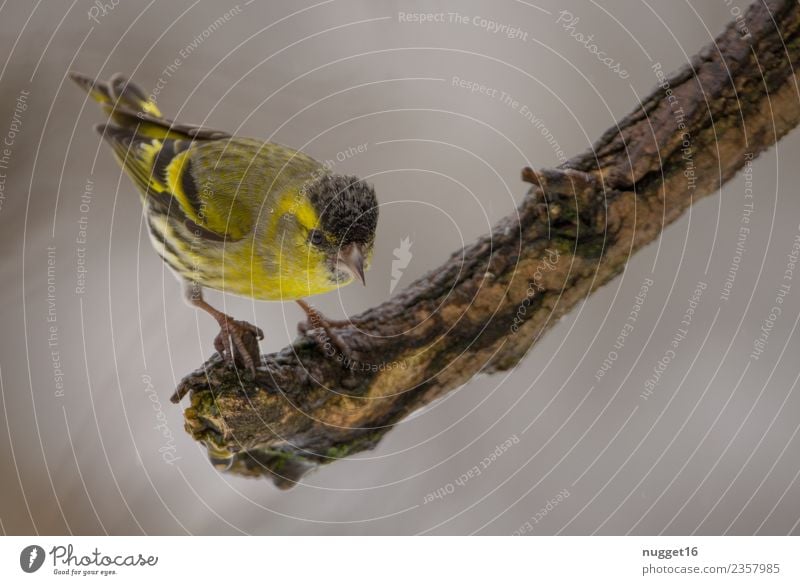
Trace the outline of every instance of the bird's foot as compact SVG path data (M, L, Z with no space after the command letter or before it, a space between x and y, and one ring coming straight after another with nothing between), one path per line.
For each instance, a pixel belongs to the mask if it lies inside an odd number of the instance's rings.
M297 326L298 334L305 335L316 329L345 328L353 324L348 320L329 320L317 312L316 316L312 319L304 321L298 322Z
M350 325L350 320L329 320L320 312L303 301L297 301L308 317L307 321L298 323L297 328L300 335L307 335L316 341L322 350L330 357L336 357L342 361L354 361L352 352L345 342L333 329L346 327Z
M256 365L261 363L258 341L264 338L263 330L245 321L238 321L227 317L220 320L220 331L214 341L214 346L226 362L242 366L255 375L256 371Z
M321 326L323 327L313 328L305 334L314 339L322 351L329 357L338 359L340 361L351 362L355 360L351 350L340 336L329 326Z

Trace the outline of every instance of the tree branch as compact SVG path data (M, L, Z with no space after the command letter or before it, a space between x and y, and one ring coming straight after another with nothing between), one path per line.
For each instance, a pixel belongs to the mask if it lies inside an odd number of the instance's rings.
M267 355L254 381L227 367L215 356L181 382L172 401L191 394L191 406L185 410L187 432L207 446L212 462L237 474L271 477L279 487L290 487L311 468L375 446L394 423L477 375L513 368L543 332L588 295L621 272L630 254L650 242L699 198L714 192L751 158L772 145L800 121L800 96L794 68L800 59L800 7L796 1L774 0L752 5L744 18L750 33L745 35L732 22L721 36L692 59L691 64L669 77L661 76L660 64L652 65L659 87L632 113L604 134L591 150L556 169L523 172L523 179L534 184L516 213L500 222L492 231L393 298L353 319L353 326L336 329L357 362L348 362L331 343L323 346L305 335L279 353Z

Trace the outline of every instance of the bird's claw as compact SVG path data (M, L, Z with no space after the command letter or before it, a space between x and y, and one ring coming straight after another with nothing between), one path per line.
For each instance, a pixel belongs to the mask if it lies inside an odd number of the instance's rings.
M256 365L261 363L258 342L264 338L263 330L249 323L230 319L226 319L220 323L220 331L214 341L215 348L227 363L240 363L255 376L256 370Z
M308 320L298 322L297 327L298 334L305 335L316 329L329 330L332 328L346 328L353 324L351 320L330 320L316 312L312 318L310 315Z
M338 334L333 331L333 327L341 327L340 323L346 325L349 323L340 321L332 322L326 321L315 323L308 321L297 322L297 330L300 335L307 336L314 340L321 350L330 357L335 357L338 353L343 359L352 361L354 359L351 350Z
M332 328L345 328L353 324L348 320L330 320L305 301L297 300L298 304L306 314L308 320L297 323L298 334L311 337L328 357L335 357L341 361L352 362L354 358L350 349L339 336L334 332Z
M329 327L321 328L314 328L306 334L312 338L329 357L333 357L338 355L345 359L352 361L353 357L351 350L339 335L338 335Z
M307 334L309 331L314 329L314 326L308 321L301 321L297 323L297 330L298 334L302 336Z

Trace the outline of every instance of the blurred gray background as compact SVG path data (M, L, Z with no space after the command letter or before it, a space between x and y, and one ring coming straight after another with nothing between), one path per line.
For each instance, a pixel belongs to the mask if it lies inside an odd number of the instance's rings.
M216 324L183 304L179 284L150 249L136 191L92 128L103 116L65 76L71 68L102 78L121 70L158 97L159 106L170 117L285 143L375 183L382 207L376 255L366 288L351 287L314 300L331 318L359 312L391 295L394 250L409 237L412 257L394 293L512 211L527 189L518 179L521 166L548 167L584 150L656 86L653 62L672 72L723 29L747 2L522 2L310 2L126 1L112 3L3 2L0 16L0 137L11 139L0 192L1 297L0 525L5 533L217 534L388 534L392 533L575 534L782 534L800 532L800 460L798 375L800 283L794 283L780 306L775 301L800 224L800 132L793 133L713 196L705 199L630 262L624 275L594 294L554 327L513 373L478 378L397 426L376 449L316 471L290 492L280 492L268 482L221 476L182 428L182 409L167 401L177 382L210 355ZM209 298L237 317L257 322L268 334L261 349L274 352L292 340L300 313L295 304L260 303L210 292ZM698 282L706 284L689 329L649 395L644 387L668 351ZM653 279L635 326L620 350L613 346L646 279ZM754 209L744 248L736 249L748 182L752 182ZM407 22L399 13L456 13L465 22ZM753 343L775 306L779 308L762 355L752 360ZM626 78L606 66L576 37L580 33L622 66ZM739 266L727 301L720 294L733 262ZM617 351L605 376L596 375L610 351ZM495 33L490 22L520 29L516 34ZM566 29L562 9L579 19Z

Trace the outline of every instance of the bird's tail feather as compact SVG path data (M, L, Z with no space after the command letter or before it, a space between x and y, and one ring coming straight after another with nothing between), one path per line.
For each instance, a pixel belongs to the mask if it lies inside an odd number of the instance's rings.
M147 114L161 119L162 114L154 101L148 98L143 90L123 75L118 73L113 75L108 82L93 79L83 74L76 72L70 72L69 77L88 93L94 99L101 104L107 112L112 113L115 108L128 112Z
M227 133L191 125L178 124L164 117L154 101L139 87L122 74L115 74L106 82L94 79L78 72L70 72L68 76L102 106L116 126L141 137L163 139L187 139L206 140L230 137ZM98 129L112 127L109 125L104 125Z

